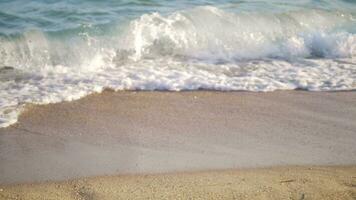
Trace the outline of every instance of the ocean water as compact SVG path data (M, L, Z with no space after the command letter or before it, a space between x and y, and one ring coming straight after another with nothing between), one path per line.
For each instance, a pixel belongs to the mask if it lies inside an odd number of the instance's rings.
M191 1L147 0L64 0L60 1L48 0L0 0L0 127L5 127L14 123L26 103L44 104L75 100L94 92L101 92L105 87L117 90L171 90L175 91L207 89L212 90L238 90L263 92L300 89L314 91L356 90L356 0L350 0L259 0L254 1L204 0Z

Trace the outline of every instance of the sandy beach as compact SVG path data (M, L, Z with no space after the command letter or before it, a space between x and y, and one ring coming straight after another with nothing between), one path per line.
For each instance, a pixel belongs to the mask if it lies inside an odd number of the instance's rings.
M314 0L306 1L264 0L253 1L237 0L202 0L186 1L142 0L74 0L52 1L46 0L24 1L0 0L0 200L102 200L133 199L178 199L315 200L356 200L356 0Z
M84 199L108 199L127 194L136 187L152 184L136 193L144 198L163 199L180 194L190 197L205 198L211 191L212 197L233 199L234 195L246 195L246 200L262 188L267 192L255 197L262 199L270 199L274 196L283 198L302 199L303 191L319 199L355 199L356 129L356 92L322 92L286 91L267 93L198 91L194 92L118 92L106 91L101 94L94 94L77 101L46 105L29 105L21 116L17 124L0 130L0 183L2 190L0 197L4 199L19 195L20 199L35 199L37 195L69 195L59 199L75 199L74 190L81 183L96 195L105 195L99 198L80 197ZM122 188L123 192L111 193L118 188ZM242 179L248 180L250 183L240 184ZM238 189L236 193L227 193L234 188ZM207 185L194 184L196 180ZM108 192L114 196L104 197ZM206 186L215 182L215 187ZM100 178L82 179L95 176ZM58 199L52 196L48 199ZM164 188L158 187L163 184Z
M279 199L293 199L297 200L308 199L332 200L343 199L348 199L352 200L356 198L356 167L278 167L272 168L241 170L207 171L203 172L185 173L175 173L152 175L134 175L98 177L67 181L57 182L49 182L37 184L29 184L2 186L0 190L0 199L20 199L27 200L50 199L75 200L75 199L92 200L127 199L243 199L256 199L260 200Z

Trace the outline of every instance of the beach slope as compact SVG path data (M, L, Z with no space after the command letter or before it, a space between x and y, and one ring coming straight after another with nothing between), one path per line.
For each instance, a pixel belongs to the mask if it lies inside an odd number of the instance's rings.
M106 91L101 94L95 94L76 101L48 105L28 106L16 125L0 130L0 184L8 184L54 180L65 180L82 177L108 175L160 173L228 169L257 168L274 166L349 165L356 165L356 92L321 92L285 91L269 93L229 92L212 92L208 91L188 92L116 92Z

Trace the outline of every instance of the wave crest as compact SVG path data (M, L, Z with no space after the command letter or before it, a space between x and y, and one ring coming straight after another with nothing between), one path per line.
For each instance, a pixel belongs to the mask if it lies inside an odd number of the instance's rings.
M81 32L74 35L55 35L38 31L28 31L19 36L0 37L0 128L16 122L18 114L26 103L46 104L77 99L94 92L99 92L106 88L118 90L196 90L200 89L264 91L303 89L314 91L347 90L356 89L356 49L355 20L351 14L318 10L308 10L274 14L229 12L209 6L176 12L165 16L156 13L146 14L123 27L123 32L96 36L86 32Z
M135 52L132 57L135 61L147 57L168 56L189 57L193 58L235 60L264 58L269 57L289 58L294 57L323 57L327 58L338 57L350 57L355 55L355 35L345 32L338 31L340 27L347 26L351 23L352 15L337 13L329 13L325 11L314 10L277 14L245 13L233 14L214 7L206 6L187 11L180 11L165 17L157 13L143 15L131 23L126 40L128 41L125 45L130 47Z

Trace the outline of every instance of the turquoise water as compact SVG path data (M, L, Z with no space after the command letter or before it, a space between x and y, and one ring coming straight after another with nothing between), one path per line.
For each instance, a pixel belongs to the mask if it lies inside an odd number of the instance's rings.
M201 89L218 90L241 90L261 92L302 89L312 91L356 90L356 1L346 0L329 1L323 0L288 1L276 0L252 1L202 0L198 1L126 0L66 0L62 1L44 0L27 1L23 0L0 0L0 127L15 123L24 105L28 103L46 104L77 99L94 92L100 92L105 88L111 88L115 90L197 90Z
M319 9L331 12L337 11L355 14L356 6L356 1L350 0L340 1L327 1L311 0L300 1L276 0L254 1L190 1L186 0L182 1L142 0L143 1L121 0L74 0L70 1L38 0L33 1L19 0L0 0L0 34L4 36L16 34L20 34L30 29L37 29L47 32L67 34L83 31L90 31L102 34L109 30L115 29L119 26L137 18L146 13L158 12L164 14L168 14L177 11L196 7L209 5L229 11L237 13L251 12L270 13L283 13L291 11L314 9Z

